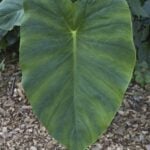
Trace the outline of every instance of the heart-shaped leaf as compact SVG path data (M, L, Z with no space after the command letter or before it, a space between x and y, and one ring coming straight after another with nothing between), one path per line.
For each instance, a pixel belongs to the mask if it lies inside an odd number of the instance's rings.
M25 19L21 31L21 38L20 61L23 73L23 85L34 111L50 133L52 135L71 150L82 150L95 141L107 128L110 124L119 107L132 75L133 68L135 63L135 53L132 39L131 26L131 19L129 9L125 0L95 0L91 1L85 0L81 0L73 3L71 0L25 0Z

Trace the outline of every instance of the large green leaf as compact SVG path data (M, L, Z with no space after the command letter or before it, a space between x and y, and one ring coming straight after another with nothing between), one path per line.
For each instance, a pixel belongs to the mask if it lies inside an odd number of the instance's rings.
M15 25L20 26L23 18L24 13L23 6L23 0L2 0L4 1L0 2L0 30L5 30L7 31L12 29Z
M129 9L125 0L95 0L91 1L85 0L81 0L74 3L69 0L25 0L25 19L21 31L20 63L22 68L23 78L23 85L27 95L35 113L46 127L51 135L52 135L71 150L81 150L96 140L107 128L110 124L116 112L121 104L123 96L126 90L132 75L133 68L135 63L135 53L132 39L131 28L131 19Z

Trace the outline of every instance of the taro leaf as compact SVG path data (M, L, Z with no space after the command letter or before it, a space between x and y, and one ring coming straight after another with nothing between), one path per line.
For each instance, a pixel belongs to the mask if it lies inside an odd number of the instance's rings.
M3 0L0 4L0 29L2 30L6 30L6 31L10 30L15 26L20 26L23 18L24 13L23 6L23 0Z
M140 0L127 0L128 3L131 9L131 12L135 15L139 17L141 16L144 17L148 17L148 14L147 13L143 8L141 4Z
M144 4L143 9L144 7L144 9L147 13L150 19L150 0L147 0Z
M25 17L21 32L20 62L23 73L23 80L22 80L24 88L35 113L48 130L50 134L71 150L82 150L95 141L108 127L121 104L123 96L126 90L132 75L133 68L135 63L135 53L132 39L131 22L130 12L127 4L125 0L96 0L89 2L86 0L77 1L73 3L69 0L25 0Z

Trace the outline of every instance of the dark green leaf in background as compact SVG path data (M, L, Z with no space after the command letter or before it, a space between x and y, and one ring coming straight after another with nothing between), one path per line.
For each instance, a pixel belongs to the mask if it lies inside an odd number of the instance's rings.
M147 13L143 8L141 4L141 1L139 0L127 0L127 3L128 1L130 8L131 6L131 12L134 13L132 14L137 16L140 17L142 16L143 17L148 17L148 14Z
M144 7L144 9L148 15L149 19L150 17L150 0L147 0L144 4L143 9Z
M91 2L83 0L72 3L71 0L25 0L25 17L21 32L20 64L22 69L23 77L22 82L28 98L33 107L33 109L41 121L46 127L51 135L69 148L69 150L82 150L95 141L108 127L121 104L125 92L132 76L132 72L135 64L135 53L132 39L131 22L130 12L127 4L125 0L95 0Z
M23 0L2 0L4 1L0 2L0 30L4 30L9 31L7 30L12 30L14 26L20 26L23 18L24 13L23 8Z

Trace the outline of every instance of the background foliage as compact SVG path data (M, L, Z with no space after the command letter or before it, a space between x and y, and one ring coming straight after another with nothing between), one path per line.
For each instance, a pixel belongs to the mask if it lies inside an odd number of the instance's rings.
M4 63L6 58L10 57L10 55L13 55L13 58L18 52L19 38L20 36L19 27L21 24L23 17L24 13L23 8L23 0L3 0L0 4L0 70L3 70L5 65L5 63Z
M131 9L133 22L133 26L134 38L135 46L137 50L137 63L136 68L134 73L135 77L135 80L142 85L149 84L150 84L150 8L150 0L127 0Z

